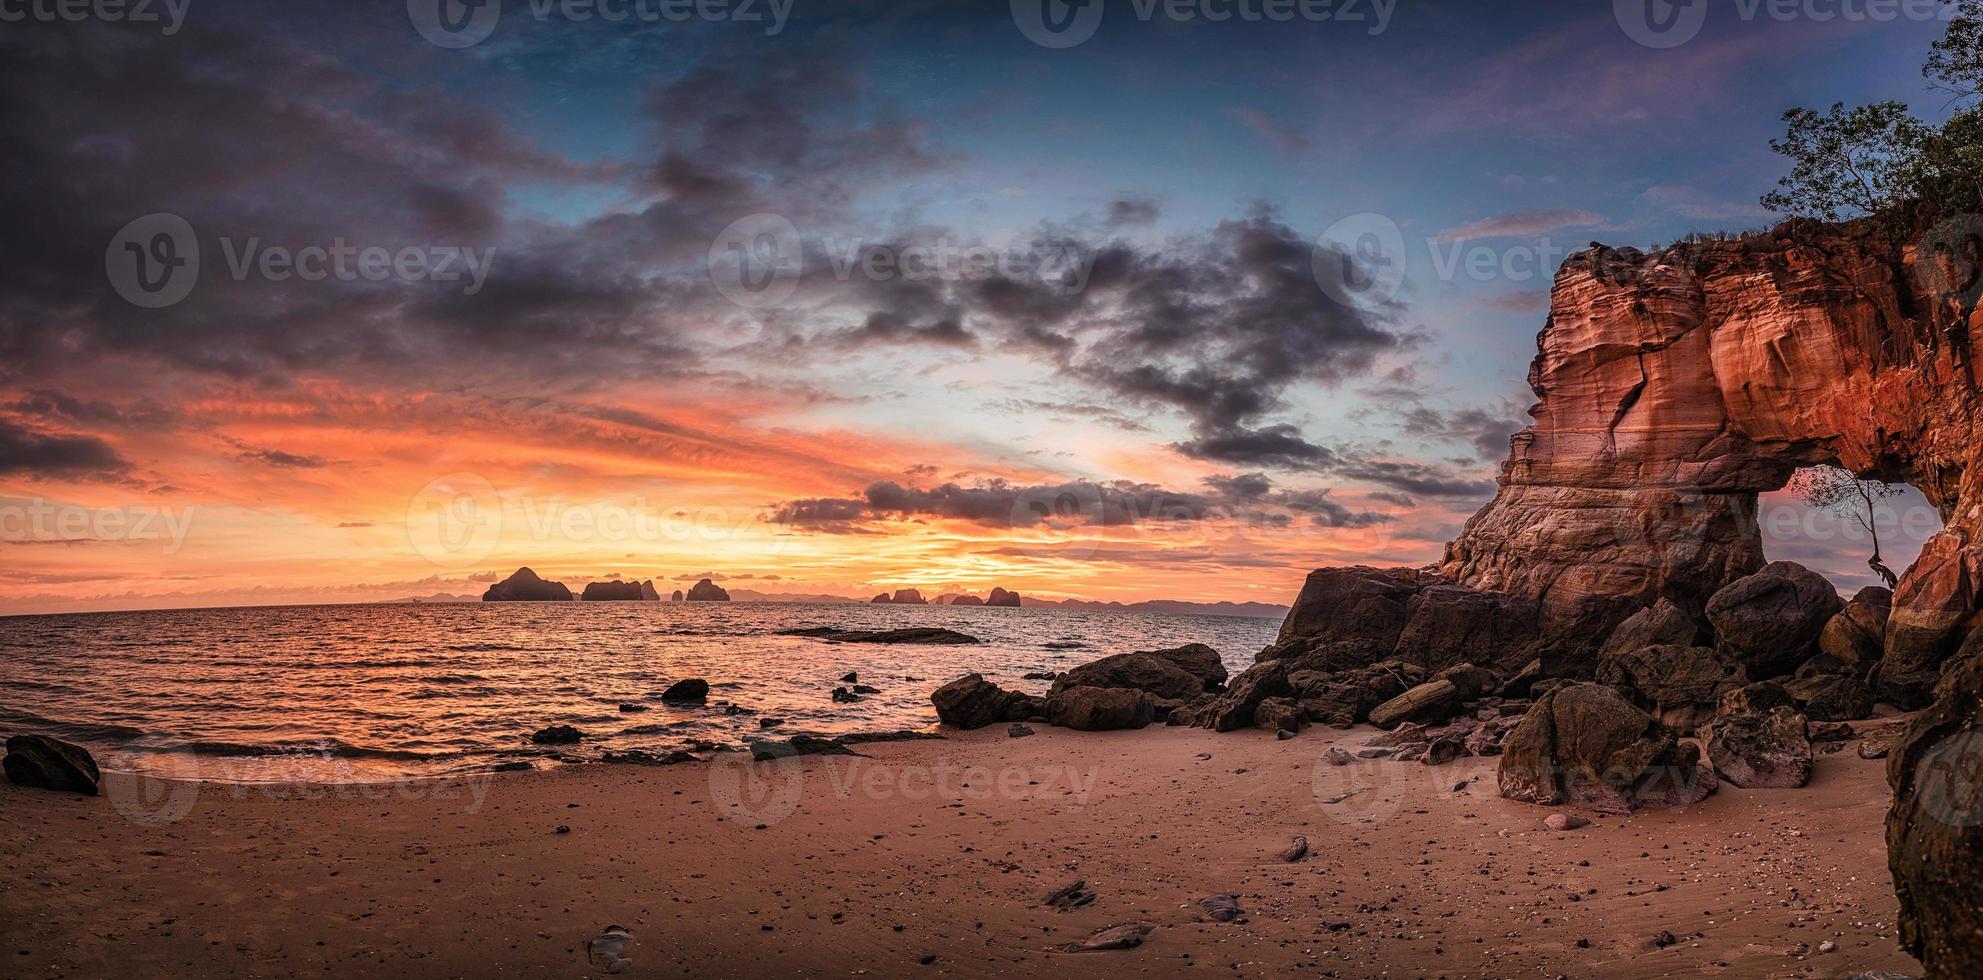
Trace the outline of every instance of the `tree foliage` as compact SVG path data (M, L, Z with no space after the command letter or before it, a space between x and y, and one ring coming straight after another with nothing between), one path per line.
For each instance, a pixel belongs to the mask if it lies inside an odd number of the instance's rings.
M1771 148L1791 161L1791 171L1761 202L1772 211L1833 221L1864 216L1893 216L1904 204L1919 203L1931 216L1983 210L1983 92L1983 0L1944 0L1955 7L1945 32L1932 46L1922 72L1939 89L1949 92L1956 110L1946 122L1936 126L1913 115L1906 103L1891 101L1849 108L1837 102L1827 112L1797 107L1785 112L1786 136L1770 141Z

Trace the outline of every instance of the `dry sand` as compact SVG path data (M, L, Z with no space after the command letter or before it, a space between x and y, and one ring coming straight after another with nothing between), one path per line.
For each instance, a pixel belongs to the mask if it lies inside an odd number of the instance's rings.
M1327 746L1359 747L1374 731L1315 729L1294 740L1173 728L1089 735L1044 728L1034 738L1008 739L1002 726L941 741L865 745L866 758L822 757L653 768L603 764L398 786L267 789L113 779L111 798L84 798L1 785L0 977L244 975L586 976L585 943L611 923L631 929L629 977L1006 975L1399 976L1841 976L1868 969L1920 972L1894 941L1895 907L1881 836L1888 797L1881 766L1847 751L1822 756L1806 790L1722 791L1689 811L1602 818L1570 833L1542 829L1550 810L1499 799L1492 759L1327 766ZM1130 921L1157 926L1135 950L1068 954L1054 948ZM1196 902L1220 892L1236 895L1246 914L1235 922L1209 922ZM1078 879L1097 896L1068 912L1042 906L1043 896ZM1298 834L1312 843L1310 857L1290 865L1275 856Z

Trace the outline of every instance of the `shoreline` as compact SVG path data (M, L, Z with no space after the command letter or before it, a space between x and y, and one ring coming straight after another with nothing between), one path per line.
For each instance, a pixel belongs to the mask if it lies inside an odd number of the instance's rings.
M742 752L665 768L612 763L363 784L224 784L146 779L124 803L0 785L0 815L17 830L0 849L14 873L0 889L1 950L13 975L301 974L353 968L412 976L604 974L583 962L584 942L612 923L631 930L632 975L740 976L925 970L973 977L1068 967L1109 977L1179 969L1260 974L1617 975L1842 975L1871 968L1920 973L1894 939L1895 898L1884 860L1884 765L1847 751L1823 755L1804 790L1722 790L1687 810L1592 819L1581 831L1545 831L1546 809L1499 798L1492 757L1436 766L1385 761L1326 766L1326 748L1356 748L1378 732L1362 725L1277 741L1268 733L1168 728L1088 734L1049 728L1016 740L993 728L930 741L863 743L857 756L804 756L752 764ZM1128 921L1156 925L1138 949L1072 954L1054 948ZM1046 895L1078 880L1097 898L1067 912L1041 904ZM1211 922L1198 900L1234 894L1245 913L1233 922ZM1309 839L1311 856L1289 865L1276 857L1295 835Z

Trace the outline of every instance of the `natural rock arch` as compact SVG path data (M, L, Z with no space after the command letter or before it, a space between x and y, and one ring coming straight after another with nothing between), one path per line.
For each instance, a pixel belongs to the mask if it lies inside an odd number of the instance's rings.
M1440 576L1466 588L1536 599L1541 636L1598 630L1663 596L1696 608L1719 587L1765 564L1756 514L1758 494L1782 487L1798 467L1833 462L1863 476L1913 484L1939 511L1945 525L1899 582L1882 677L1935 671L1976 623L1983 569L1983 436L1970 326L1978 289L1959 230L1935 229L1900 247L1871 222L1841 227L1796 221L1746 240L1684 245L1649 254L1595 246L1568 259L1555 278L1550 314L1530 370L1534 423L1513 438L1497 495L1447 548Z

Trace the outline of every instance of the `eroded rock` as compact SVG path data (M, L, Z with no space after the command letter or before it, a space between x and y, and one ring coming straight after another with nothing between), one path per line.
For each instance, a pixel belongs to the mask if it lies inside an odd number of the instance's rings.
M1717 784L1713 773L1700 765L1699 751L1679 741L1675 732L1607 686L1573 682L1544 694L1505 740L1497 774L1502 797L1546 805L1579 804L1610 812L1629 812L1642 806L1689 806L1713 792Z

